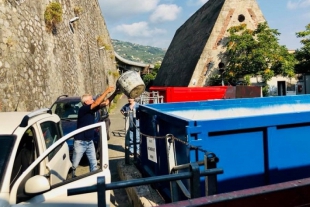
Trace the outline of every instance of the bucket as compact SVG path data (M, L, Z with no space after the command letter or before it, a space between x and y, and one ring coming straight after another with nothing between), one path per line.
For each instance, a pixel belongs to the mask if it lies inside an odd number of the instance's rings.
M117 87L118 87L122 90L125 95L131 98L136 98L140 96L145 90L145 85L138 72L131 70L124 73L118 78L117 83Z

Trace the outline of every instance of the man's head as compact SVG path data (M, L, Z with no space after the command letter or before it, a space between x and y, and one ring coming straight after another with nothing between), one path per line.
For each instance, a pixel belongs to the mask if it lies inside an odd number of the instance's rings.
M91 94L84 94L81 98L81 102L85 105L90 105L94 102L93 98Z
M133 98L128 97L128 102L131 103L135 102L135 99Z

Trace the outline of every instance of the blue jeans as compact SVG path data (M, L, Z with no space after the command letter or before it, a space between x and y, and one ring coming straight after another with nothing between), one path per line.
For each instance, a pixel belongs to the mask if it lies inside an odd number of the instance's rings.
M136 131L136 140L137 152L139 155L140 151L140 137L139 130L137 129L129 130L128 129L125 140L125 145L129 147L129 149L130 153L134 153L134 148L133 141L134 131L133 130L137 130Z
M78 166L82 157L83 157L84 152L86 152L87 157L89 161L90 167L90 172L93 171L97 170L97 162L95 149L93 141L86 141L78 140L74 140L73 158L72 159L73 170L75 170Z

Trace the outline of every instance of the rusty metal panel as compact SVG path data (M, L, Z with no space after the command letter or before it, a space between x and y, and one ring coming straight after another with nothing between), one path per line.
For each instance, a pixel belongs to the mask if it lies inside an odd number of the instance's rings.
M232 207L249 206L253 207L272 206L290 207L293 206L304 206L302 207L310 206L310 178L305 178L307 179L303 179L260 187L220 194L205 197L201 197L196 199L190 199L185 201L181 201L173 203L161 205L159 207L201 207Z
M225 94L224 99L244 98L259 97L261 97L261 87L259 86L245 86L239 85L241 86L228 86Z
M236 98L236 87L232 86L228 86L225 94L224 99L232 99Z
M257 97L261 97L261 87L259 86L245 86L239 85L241 86L236 86L236 98L246 98Z

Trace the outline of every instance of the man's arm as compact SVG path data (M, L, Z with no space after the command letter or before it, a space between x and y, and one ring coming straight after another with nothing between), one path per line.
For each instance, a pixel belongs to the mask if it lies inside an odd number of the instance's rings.
M116 89L112 95L108 97L109 103L111 103L115 97L117 95L122 93L120 89L118 88L116 88Z
M100 108L108 106L110 104L110 100L108 99L104 101L100 104Z
M114 87L110 87L112 86L108 87L109 88L105 90L107 91L103 91L105 92L99 96L93 103L91 106L91 109L93 109L100 105L105 99L108 94L114 90Z
M126 109L126 105L124 105L121 109L120 111L122 115L127 116L128 113L127 113Z

